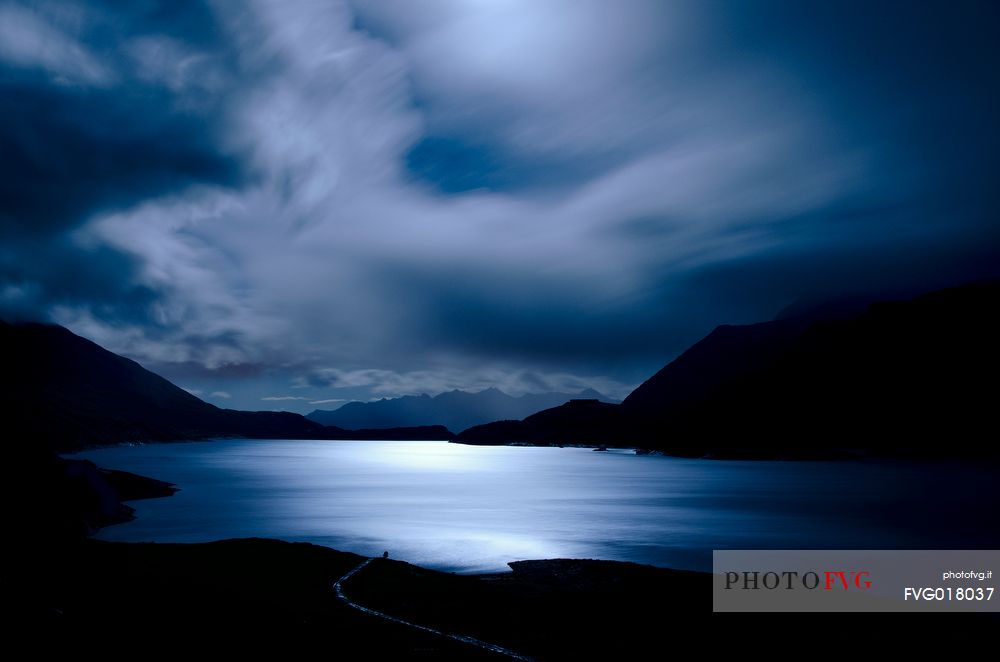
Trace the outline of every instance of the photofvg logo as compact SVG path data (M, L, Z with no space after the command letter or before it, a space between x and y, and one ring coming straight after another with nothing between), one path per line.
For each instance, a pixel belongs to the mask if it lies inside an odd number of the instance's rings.
M866 590L872 588L871 572L867 570L829 570L800 572L791 570L775 571L752 570L739 572L731 571L725 573L724 590L795 590L799 589L810 590Z
M992 586L993 567L1000 566L1000 551L856 550L716 550L713 554L713 607L715 611L823 611L1000 611L1000 597Z

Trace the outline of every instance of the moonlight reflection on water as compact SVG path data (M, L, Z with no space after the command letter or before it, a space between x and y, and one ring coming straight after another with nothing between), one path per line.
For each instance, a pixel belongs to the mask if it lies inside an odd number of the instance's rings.
M990 548L998 535L980 519L997 507L996 466L948 463L710 461L635 455L627 450L597 453L581 448L475 447L440 442L239 440L107 448L79 454L104 467L126 470L173 482L182 489L173 497L135 502L137 520L101 530L99 539L123 541L192 542L254 536L311 542L375 557L388 549L392 557L433 568L463 572L507 570L507 561L559 557L617 559L672 567L708 569L712 548Z

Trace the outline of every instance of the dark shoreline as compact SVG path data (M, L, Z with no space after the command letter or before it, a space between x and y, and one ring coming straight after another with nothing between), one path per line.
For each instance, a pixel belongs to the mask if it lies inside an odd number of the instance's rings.
M396 656L400 659L498 659L475 650L354 612L336 599L331 584L361 562L363 557L315 545L263 539L240 539L196 544L116 543L83 539L53 552L44 572L39 568L13 579L3 602L6 622L42 629L54 638L87 637L112 630L130 637L158 639L168 633L179 642L205 637L212 643L253 634L259 640L309 646L336 635L342 650ZM630 629L634 653L655 642L662 614L652 613L645 606L662 595L672 595L676 604L706 615L710 610L711 592L709 575L607 561L553 560L517 563L513 572L482 575L457 575L429 570L398 561L378 559L345 586L352 599L406 620L496 643L539 659L574 659L589 652L623 650L616 633Z
M193 650L259 653L274 647L285 656L313 655L323 650L345 660L499 660L504 658L468 645L359 612L338 599L331 586L362 562L363 557L316 545L252 538L202 543L114 543L87 539L39 550L3 578L0 613L14 643L22 638L36 651L75 650L145 657L153 652L189 656ZM682 645L713 653L740 655L767 637L781 639L776 653L802 654L795 642L816 644L836 635L860 651L918 651L943 642L941 627L983 633L997 624L991 614L953 614L922 618L906 614L713 614L710 575L620 562L560 559L513 563L513 572L466 576L434 571L391 559L377 559L343 585L351 600L409 622L493 643L536 660L621 660L666 659Z
M305 650L335 635L349 658L374 655L405 659L499 659L495 654L358 613L336 598L331 584L364 560L361 556L317 545L257 538L198 543L119 543L90 538L98 529L134 519L134 510L124 501L171 496L178 488L163 481L122 471L102 469L89 460L54 457L41 464L49 498L32 516L33 522L10 550L10 559L0 574L3 590L1 616L14 632L37 632L49 643L99 639L120 648L132 641L171 639L170 645L237 642L253 631L256 640L270 644L291 641ZM353 600L411 622L495 643L538 659L572 659L600 651L609 657L625 649L638 655L642 646L653 646L659 617L644 606L666 592L703 615L711 611L710 575L614 561L555 559L515 562L510 573L458 574L431 570L395 560L378 559L345 586ZM640 629L625 648L612 631Z
M285 653L305 655L332 644L342 659L458 660L503 659L494 653L359 612L337 598L331 585L365 560L361 556L313 544L255 538L199 543L122 543L94 540L81 533L81 527L56 526L37 518L8 549L8 561L0 574L0 616L15 635L26 634L36 649L90 646L82 642L100 642L101 650L131 653L154 647L184 655L195 647L257 653L260 646L280 646ZM555 559L514 562L510 573L460 574L431 570L392 559L376 559L344 584L350 599L380 612L414 623L496 644L537 660L616 659L661 659L673 649L675 637L735 655L746 652L746 642L768 630L789 633L796 622L806 631L838 625L850 629L852 645L876 647L890 643L899 650L918 650L934 637L934 628L915 633L910 615L863 615L713 614L710 574L615 561ZM75 467L58 474L81 490L61 490L71 511L60 520L114 525L114 518L94 519L94 485L115 485L116 495L150 499L175 493L173 485L134 474L100 469L90 461L60 459L49 467ZM974 625L990 627L994 621L974 618ZM110 503L132 510L115 497Z

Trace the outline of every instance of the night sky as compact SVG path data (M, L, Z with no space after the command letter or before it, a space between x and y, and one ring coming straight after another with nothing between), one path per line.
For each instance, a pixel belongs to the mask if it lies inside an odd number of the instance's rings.
M248 409L331 409L344 400L495 386L512 393L592 387L619 398L717 324L769 320L791 304L836 296L910 293L1000 274L1000 2L830 1L463 0L32 2L0 1L0 317L56 322L140 363L218 405Z

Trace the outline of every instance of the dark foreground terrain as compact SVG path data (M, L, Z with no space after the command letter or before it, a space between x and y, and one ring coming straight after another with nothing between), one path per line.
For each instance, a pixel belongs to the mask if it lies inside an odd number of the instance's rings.
M278 647L284 660L322 653L324 658L347 660L498 660L506 657L356 611L337 598L330 585L364 560L359 556L309 544L246 539L202 544L146 544L79 541L22 563L15 572L5 563L1 617L8 643L24 637L37 653L66 648L114 656L124 653L137 657L217 652L258 654ZM378 559L343 584L347 598L405 620L495 643L535 660L603 660L665 659L682 644L710 654L740 654L768 640L784 642L773 652L782 659L807 646L842 644L857 650L902 652L944 644L957 628L973 639L990 636L998 622L977 615L811 614L711 614L710 576L617 562L568 560L531 561L513 564L514 572L493 575L465 576L430 571L398 561Z
M348 659L504 659L498 655L356 611L337 598L331 584L361 562L361 557L314 545L247 538L206 544L145 544L78 541L50 554L45 563L4 578L3 621L13 632L28 633L43 646L101 640L103 650L144 642L171 650L203 642L239 649L281 645L290 653L328 649L334 658ZM378 559L344 584L346 596L364 605L410 621L488 641L537 659L578 659L588 654L640 656L641 647L655 646L677 618L704 617L711 608L708 575L601 561L548 561L517 564L515 573L481 576L460 576L426 570L398 561Z

